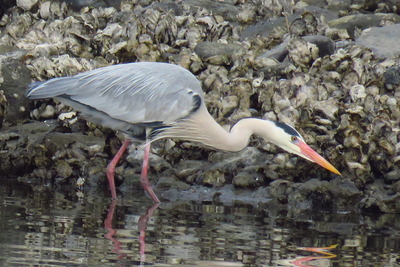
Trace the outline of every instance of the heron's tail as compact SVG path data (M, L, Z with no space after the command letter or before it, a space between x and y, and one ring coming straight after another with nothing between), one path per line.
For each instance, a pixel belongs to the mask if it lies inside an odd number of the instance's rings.
M33 99L37 99L33 93L33 92L35 89L36 88L45 83L46 82L41 81L37 81L35 82L34 82L30 84L26 93L26 96L29 98Z
M62 77L58 78L54 78L50 80L46 81L40 81L34 82L30 84L26 93L26 96L30 99L39 99L50 98L58 96L64 94L66 91L66 85L68 85L72 86L70 81L66 79L68 79L68 77Z

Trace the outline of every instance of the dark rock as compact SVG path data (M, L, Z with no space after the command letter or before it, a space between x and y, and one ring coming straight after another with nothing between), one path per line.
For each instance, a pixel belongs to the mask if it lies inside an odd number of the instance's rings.
M354 183L347 179L338 178L330 182L313 179L309 180L301 184L293 184L293 192L288 197L288 202L292 209L317 209L319 210L356 209L360 206L358 204L361 199L362 193L360 190L355 187Z
M214 42L201 42L196 45L194 50L199 56L202 60L212 64L220 65L229 64L231 60L234 55L243 54L244 52L242 46L235 44L229 44Z
M400 192L396 192L387 190L384 183L383 183L382 179L376 179L373 184L367 186L368 189L366 195L362 198L361 206L362 210L369 211L389 213L400 213Z
M198 10L199 9L205 9L211 11L213 15L214 14L223 16L226 20L231 21L237 21L237 16L239 13L239 11L237 7L233 5L233 3L229 1L223 1L201 0L185 0L184 3L188 5L192 9Z
M1 18L6 12L10 7L12 7L16 5L16 0L4 0L0 1L0 20Z
M396 0L389 0L385 1L375 0L359 0L355 1L341 0L337 0L333 1L328 1L328 5L324 7L330 10L334 10L339 11L342 13L359 12L381 12L390 13L388 12L396 13L400 8L400 2ZM315 3L315 0L307 0L307 3Z
M324 36L313 35L309 36L305 36L301 38L306 41L314 44L318 46L319 52L319 56L322 57L326 55L330 55L334 53L335 49L335 42L331 39ZM288 54L288 47L290 39L289 37L280 44L259 56L256 60L262 60L262 58L273 58L281 62L285 59Z
M4 118L6 114L6 109L8 105L7 99L4 94L4 91L2 90L0 90L0 128L1 130L4 120Z
M28 85L31 81L31 75L29 70L25 64L21 63L21 59L25 54L25 52L16 48L7 46L0 46L0 54L2 83L0 83L0 90L4 91L4 96L8 102L4 116L4 123L7 123L11 126L22 122L28 119L30 109L29 109L31 102L24 96Z
M241 40L249 39L253 38L257 36L268 36L271 32L271 31L277 27L281 27L285 25L286 21L285 18L281 17L273 20L263 21L262 21L255 24L249 26L243 30L240 34ZM294 20L293 18L292 21Z
M104 149L105 143L105 139L94 136L91 136L80 133L62 133L54 132L46 136L45 142L47 143L50 150L55 153L58 151L62 150L75 144L79 144L82 147L88 148L95 145L101 147L96 149L101 153Z
M400 66L394 66L389 68L383 73L385 85L388 90L392 90L396 89L396 91L400 91Z
M325 36L317 35L309 35L311 36L307 36L301 37L306 41L314 44L318 47L319 51L319 56L322 57L326 56L327 55L332 55L335 51L335 42L331 39Z
M400 56L400 45L399 41L400 31L400 24L391 25L380 27L374 27L363 31L359 37L355 41L356 44L370 48L377 57L384 58L394 58Z
M287 203L287 198L289 194L292 190L291 186L293 183L289 181L280 179L273 181L269 184L269 190L271 198L278 201L280 203Z
M180 15L181 13L181 6L174 2L154 2L149 6L145 8L150 8L164 12L169 12L174 11L175 16L176 15Z
M331 28L346 29L350 36L354 37L354 32L357 28L362 30L367 28L380 26L381 22L385 19L389 19L388 14L356 14L354 15L350 15L346 16L330 21L328 24ZM396 23L400 22L400 16L394 14L390 15L392 21L396 22Z
M68 178L73 173L73 169L72 168L67 162L63 161L58 161L55 166L58 177L64 178Z
M323 17L325 21L329 21L337 18L338 16L336 13L316 6L309 6L302 9L294 14L287 17L288 18L282 17L278 17L280 18L265 21L261 21L254 24L250 25L243 30L240 34L240 38L243 40L247 38L249 39L253 38L257 36L266 37L275 29L279 27L286 28L290 25L297 20L301 19L303 14L308 13L312 14L314 17L318 18Z
M164 177L164 176L159 178L156 187L157 189L161 189L164 191L168 190L169 189L175 189L181 191L188 190L190 189L190 185L187 183L175 179L171 177Z
M258 173L257 171L257 167L251 167L247 168L235 175L232 181L233 185L237 187L248 188L255 188L261 186L265 184L265 176Z
M14 126L3 130L0 133L0 150L4 152L0 154L0 174L17 175L24 173L26 173L36 165L42 167L50 162L46 154L47 148L40 144L43 140L45 136L56 128L57 124L50 121L46 122L38 122Z
M175 176L182 180L183 180L191 184L198 180L203 176L204 170L208 163L204 161L196 160L184 160L186 161L181 161L177 163L173 166Z
M150 153L149 158L150 165L150 169L155 171L159 173L166 170L170 170L171 166L164 158L157 155L153 153ZM142 165L144 154L144 150L140 148L138 150L134 150L130 149L129 154L126 158L126 159L137 171L139 174L142 167Z
M211 186L209 185L219 187L225 184L226 183L226 179L225 174L221 171L217 169L210 169L212 170L207 170L203 175L203 180L202 182L204 185Z
M71 8L77 11L78 11L84 7L113 7L117 8L120 6L121 0L63 0L63 2L67 3Z

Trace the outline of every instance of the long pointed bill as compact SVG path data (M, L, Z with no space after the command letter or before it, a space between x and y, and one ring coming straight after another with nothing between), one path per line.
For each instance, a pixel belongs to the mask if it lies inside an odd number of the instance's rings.
M316 163L330 171L336 174L341 175L341 173L332 165L320 155L316 152L304 142L300 140L298 140L297 144L301 150L302 154L304 155L312 161Z

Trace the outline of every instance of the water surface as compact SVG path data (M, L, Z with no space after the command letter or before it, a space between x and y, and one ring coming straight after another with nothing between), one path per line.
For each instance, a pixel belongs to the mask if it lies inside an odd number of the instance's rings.
M111 201L108 192L90 192L82 193L49 186L28 187L18 183L13 179L1 178L0 266L173 266L359 266L400 266L400 216L396 214L359 214L347 211L312 211L298 214L290 213L282 207L276 208L267 205L232 201L228 205L221 202L203 201L199 202L182 200L162 203L156 206L139 190L126 193L116 201Z

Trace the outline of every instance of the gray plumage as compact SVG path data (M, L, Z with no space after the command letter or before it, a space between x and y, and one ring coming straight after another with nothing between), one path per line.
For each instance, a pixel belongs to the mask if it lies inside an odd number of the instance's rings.
M202 105L203 93L199 82L192 73L179 66L165 63L142 62L114 65L85 72L69 77L54 78L45 82L32 83L26 95L31 99L54 98L79 111L86 117L93 122L113 129L122 131L132 136L139 136L143 134L146 127L155 128L164 126L186 117Z
M193 74L183 68L172 64L143 62L115 65L86 72L70 77L57 78L41 83L32 83L26 95L31 99L55 98L68 105L80 111L93 122L108 127L125 132L132 137L146 139L143 167L143 171L140 179L144 188L155 202L160 202L150 186L147 177L148 156L151 142L163 138L171 138L196 142L217 149L228 151L239 151L248 145L250 136L255 134L275 144L283 149L316 163L333 172L340 175L339 171L306 144L300 134L292 127L283 123L254 118L246 118L239 121L228 132L217 123L208 112L204 102L203 94L200 83ZM117 198L114 179L114 172L116 164L130 142L128 137L107 168L107 174L113 198Z

